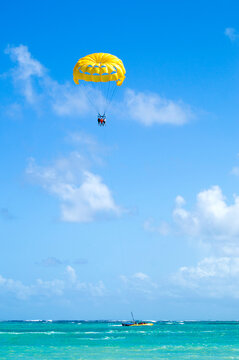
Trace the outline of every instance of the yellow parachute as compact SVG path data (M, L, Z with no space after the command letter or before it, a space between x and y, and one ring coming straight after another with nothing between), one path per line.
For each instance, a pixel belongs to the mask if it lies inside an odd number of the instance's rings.
M95 54L88 55L78 60L74 68L73 73L73 78L75 83L79 85L79 80L82 80L96 82L101 82L116 81L118 86L122 84L125 78L125 74L126 72L122 61L117 57L113 55L105 53L93 53Z
M107 53L95 53L86 56L78 60L74 68L73 73L73 79L76 84L79 84L79 79L87 82L91 82L92 87L100 91L100 92L104 97L104 108L98 109L98 124L99 122L99 117L106 119L105 118L105 113L114 95L116 86L121 86L125 78L126 72L122 60L115 56ZM91 103L97 107L96 93L93 93L93 98L89 96L89 91L86 93ZM96 83L100 83L98 89ZM106 83L108 84L101 84Z

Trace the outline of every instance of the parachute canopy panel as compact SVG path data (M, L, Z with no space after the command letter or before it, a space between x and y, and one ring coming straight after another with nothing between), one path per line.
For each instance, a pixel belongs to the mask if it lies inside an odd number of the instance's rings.
M95 53L86 56L78 60L74 68L73 73L73 78L75 83L79 85L79 80L94 82L104 82L115 81L118 86L122 85L125 78L125 74L126 72L122 61L117 57L113 55L106 53Z

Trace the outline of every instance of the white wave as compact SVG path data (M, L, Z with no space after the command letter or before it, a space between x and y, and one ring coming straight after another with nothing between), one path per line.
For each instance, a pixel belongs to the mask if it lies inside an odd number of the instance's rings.
M147 322L151 322L156 323L158 321L156 320L144 320Z

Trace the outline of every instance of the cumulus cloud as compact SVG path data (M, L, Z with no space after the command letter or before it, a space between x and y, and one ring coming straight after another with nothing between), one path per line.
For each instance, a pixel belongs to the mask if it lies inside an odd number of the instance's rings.
M51 78L48 71L39 61L35 59L29 51L27 46L20 45L16 47L8 47L5 51L16 65L10 72L11 75L16 88L23 97L26 103L35 107L35 109L46 109L48 106L52 112L59 116L78 116L89 112L91 108L87 98L87 91L94 91L92 90L83 90L81 86L76 86L68 82L61 84ZM10 109L19 112L19 104L13 103Z
M89 91L86 89L84 89L80 86L77 87L69 83L61 84L48 78L45 83L45 87L50 100L50 104L53 111L56 115L61 116L72 116L72 117L81 115L86 114L91 111L91 108L87 98L86 91Z
M72 153L70 157L60 159L51 166L47 167L38 166L33 159L31 159L27 168L27 174L35 181L50 193L56 196L60 200L61 214L61 220L68 222L90 222L104 215L119 215L121 211L120 207L116 205L111 192L100 176L99 176L86 169L86 161L77 153Z
M107 294L107 290L102 280L99 280L97 283L83 282L78 279L75 269L71 266L67 266L65 270L66 270L66 279L59 279L47 280L37 279L33 284L27 285L24 284L20 281L12 279L5 278L0 275L0 293L10 293L18 299L22 300L26 300L32 297L42 297L63 296L68 295L69 292L78 294L79 293L87 295L85 296L97 297L101 297Z
M33 290L31 294L29 295L37 295L46 296L48 297L52 295L62 296L64 293L64 291L66 288L67 287L64 281L59 279L49 280L51 281L46 281L41 279L37 279L36 284L30 286Z
M238 298L239 296L239 231L239 196L235 195L232 203L228 203L226 198L219 186L213 186L210 188L202 191L197 194L195 204L191 210L187 210L184 198L181 196L176 197L176 204L173 213L173 219L176 225L176 229L180 230L180 236L185 235L191 238L198 244L204 245L204 253L206 250L207 256L202 259L194 266L182 266L172 277L173 283L179 294L185 296L184 290L186 289L192 293L208 297L229 297Z
M26 299L33 294L33 290L31 286L27 286L22 283L21 281L17 281L9 278L4 278L4 277L0 275L0 291L2 290L11 293L17 297L19 299L25 300Z
M239 224L238 220L239 216L239 196L234 195L234 200L232 204L228 204L225 197L222 192L221 188L218 186L212 186L211 188L202 191L198 193L195 206L191 211L185 209L183 200L179 203L177 200L176 206L173 212L173 218L183 233L190 236L207 238L208 240L228 240L237 239L239 235Z
M27 102L31 104L36 103L38 96L34 88L34 78L43 79L46 75L46 70L42 64L38 60L34 59L28 50L26 46L21 45L17 47L8 47L5 51L6 54L9 54L13 62L17 64L15 68L11 72L15 84L19 85L21 91Z
M148 275L144 273L140 272L136 273L133 275L134 280L135 279L144 281L146 280L148 281L150 279Z
M186 105L181 102L176 102L163 98L157 94L151 93L135 92L134 90L128 89L125 95L126 108L131 118L141 123L146 126L150 126L154 124L163 124L182 125L188 122L194 116L189 106Z
M189 267L185 266L180 268L178 272L174 275L173 279L176 285L186 289L192 290L200 296L207 297L219 297L217 298L228 297L239 298L239 257L206 257L195 266Z
M225 29L224 33L232 42L238 39L239 37L239 35L235 29L236 28L234 28L229 27Z

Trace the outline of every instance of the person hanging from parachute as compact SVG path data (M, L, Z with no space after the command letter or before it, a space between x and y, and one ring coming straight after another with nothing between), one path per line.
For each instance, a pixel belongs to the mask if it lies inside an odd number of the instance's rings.
M107 125L106 124L106 118L105 114L102 115L98 114L98 125L103 126Z
M90 93L87 88L86 95L93 107L97 110L98 114L98 126L106 126L106 113L111 103L114 96L116 90L118 86L121 86L125 78L126 72L122 60L115 56L107 53L94 53L79 59L75 66L73 70L73 79L75 83L79 85L79 80L81 80L83 84L90 82L94 87L94 91ZM97 98L99 94L103 97L100 106Z

